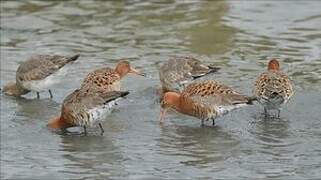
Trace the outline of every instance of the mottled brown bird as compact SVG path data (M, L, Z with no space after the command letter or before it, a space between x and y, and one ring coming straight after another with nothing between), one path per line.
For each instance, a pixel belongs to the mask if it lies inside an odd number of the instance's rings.
M93 127L99 125L102 135L104 132L101 122L105 120L107 115L111 113L112 107L116 104L116 100L117 101L130 93L126 91L122 92L121 91L99 92L95 92L89 91L86 87L83 89L78 89L71 93L64 99L61 111L61 115L57 117L53 118L48 122L47 127L53 129L66 129L70 127L79 126L83 127L86 135L87 134L86 127Z
M72 56L68 57L69 56L49 55L35 55L30 58L26 61L21 63L18 68L16 74L16 82L10 82L4 87L3 91L6 95L13 96L17 97L25 94L31 91L36 91L38 99L40 97L39 92L48 90L51 98L53 97L51 92L50 87L60 81L61 79L55 76L60 75L65 72L62 69L65 65L71 62L76 60L79 56L79 55Z
M206 65L200 61L192 57L187 57L181 56L183 57L173 57L171 58L159 68L159 77L161 82L162 88L163 93L171 91L174 92L180 92L183 88L183 87L189 83L191 83L194 79L199 78L211 73L216 72L220 69L219 68Z
M241 94L229 87L212 80L207 81L199 82L192 83L185 88L181 93L175 92L169 92L165 93L164 97L161 103L160 122L162 122L166 111L168 108L172 108L177 111L184 114L196 117L201 119L203 126L205 120L212 120L214 127L215 123L215 118L222 116L226 114L230 111L237 108L245 106L252 103L253 98L241 95Z
M129 73L137 74L138 75L145 76L144 74L139 72L135 69L131 67L129 62L124 60L120 60L117 65L115 69L114 69L107 67L101 68L93 71L88 74L83 81L81 86L82 88L85 86L91 86L90 90L98 91L102 92L115 91L120 91L121 89L120 85L120 81L123 77Z
M293 94L294 93L291 82L288 76L284 73L280 71L280 66L278 61L274 59L273 59L269 61L269 62L267 71L263 73L259 76L255 82L254 89L253 91L258 100L263 106L265 115L268 115L268 111L271 110L277 110L278 114L277 113L277 117L280 117L280 109L281 105L287 103Z

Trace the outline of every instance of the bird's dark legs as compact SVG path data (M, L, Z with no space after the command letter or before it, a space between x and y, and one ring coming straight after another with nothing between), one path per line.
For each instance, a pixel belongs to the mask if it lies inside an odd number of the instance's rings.
M38 92L36 92L37 96L37 99L41 98L40 97L40 93Z
M84 134L86 137L87 133L86 126L83 126L84 130Z
M264 117L267 118L275 118L279 119L280 117L280 112L281 110L280 109L276 109L276 114L274 114L274 110L273 109L273 114L272 115L268 113L268 109L264 107Z
M201 122L201 127L205 126L204 125L204 119L202 119Z
M105 134L104 133L104 130L101 123L97 124L99 125L101 131L101 135Z
M48 90L51 100L53 97L51 90L50 89Z
M280 109L277 109L277 118L280 118Z
M212 121L212 125L215 126L215 121L213 117Z
M268 112L266 108L264 106L264 117L267 118L268 116Z

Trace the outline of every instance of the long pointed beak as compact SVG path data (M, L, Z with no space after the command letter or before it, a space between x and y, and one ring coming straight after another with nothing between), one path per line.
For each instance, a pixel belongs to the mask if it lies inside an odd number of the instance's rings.
M159 116L159 122L162 123L163 123L165 115L167 109L165 109L161 108Z
M133 68L130 68L129 74L130 73L142 76L146 77L146 74L142 73L141 73L137 70Z

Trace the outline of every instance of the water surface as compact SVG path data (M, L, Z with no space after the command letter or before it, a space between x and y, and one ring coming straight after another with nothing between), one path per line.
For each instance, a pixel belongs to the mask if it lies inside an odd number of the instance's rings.
M321 72L321 5L319 1L253 1L249 2L229 1L204 1L200 2L166 1L152 3L144 1L85 1L1 1L1 87L9 81L15 79L15 72L18 64L33 54L82 54L78 61L68 66L68 74L59 85L55 86L53 99L46 93L41 94L42 99L35 99L36 95L31 93L23 98L12 98L1 95L1 179L214 179L317 179L321 177L321 98L320 94ZM292 79L296 92L291 101L282 110L281 119L269 121L263 119L261 115L262 109L258 105L238 110L218 120L214 128L201 128L199 120L175 113L168 113L163 127L158 124L159 106L155 92L159 84L157 64L166 61L172 55L192 55L207 63L214 64L222 68L220 72L207 78L219 80L245 94L251 94L253 82L259 73L264 71L268 59L273 57L280 60L282 68ZM122 82L124 88L132 92L107 119L103 125L106 131L104 136L99 136L99 129L92 129L89 136L61 135L50 132L45 128L48 119L58 114L64 97L75 89L86 74L92 70L104 66L114 66L119 58L128 58L134 66L148 74L149 78L128 75Z

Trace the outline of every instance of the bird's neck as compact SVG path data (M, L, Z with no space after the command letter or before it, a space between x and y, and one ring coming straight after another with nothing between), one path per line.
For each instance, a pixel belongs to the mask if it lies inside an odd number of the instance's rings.
M179 109L176 110L178 111L185 114L191 115L190 113L194 112L193 111L193 107L192 103L194 103L189 99L182 97L180 97L179 104L178 103Z
M29 90L28 90L19 85L16 84L17 89L17 93L18 91L19 95L23 95L28 93L29 92L31 91Z
M117 66L115 69L115 71L120 77L121 78L125 76L128 72Z
M21 83L16 83L10 88L12 88L12 92L13 92L15 96L18 96L26 94L31 91L24 88L19 84Z
M59 117L55 117L50 120L49 121L47 125L47 127L51 128L52 129L65 129L69 127L72 127L72 125L66 122L64 118L61 116L57 116Z
M179 112L184 113L189 110L189 107L184 100L185 99L181 96L176 96L178 97L173 98L171 104L174 109Z

